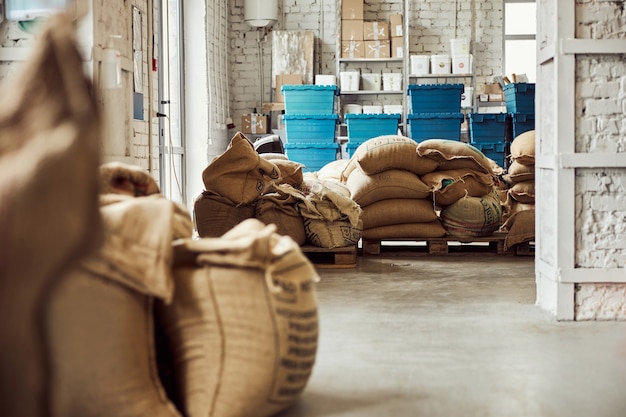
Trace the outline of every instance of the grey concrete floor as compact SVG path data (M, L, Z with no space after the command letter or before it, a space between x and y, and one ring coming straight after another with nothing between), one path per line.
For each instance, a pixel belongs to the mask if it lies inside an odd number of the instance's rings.
M626 417L626 322L557 322L535 305L534 259L530 257L483 255L411 256L384 255L359 257L356 269L320 269L321 281L318 286L320 333L317 361L307 388L294 406L282 413L280 417L365 416L544 417L552 416L583 417Z

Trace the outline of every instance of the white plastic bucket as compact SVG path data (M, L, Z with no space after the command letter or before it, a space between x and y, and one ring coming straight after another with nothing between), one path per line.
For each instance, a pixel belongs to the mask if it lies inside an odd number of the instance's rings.
M402 91L402 73L383 73L383 91Z
M383 113L388 114L402 114L404 110L403 105L397 105L385 104L383 107Z
M315 85L328 85L333 86L337 85L337 80L335 75L325 75L319 74L315 76Z
M432 74L451 74L451 57L448 55L431 55L431 70Z
M410 55L411 75L422 75L429 74L430 70L430 55Z
M362 90L377 91L381 90L381 73L361 73L362 83Z
M472 55L467 54L465 55L452 55L452 74L468 74L472 73Z
M340 87L342 91L358 91L360 82L360 73L357 71L347 71L343 72L340 72L340 81L341 85Z
M470 53L469 48L469 38L458 38L450 40L451 48L451 56L458 55L466 55Z
M343 106L343 114L359 114L363 112L363 106L358 104L347 104Z
M382 114L383 110L383 109L382 105L363 105L363 113L366 114Z

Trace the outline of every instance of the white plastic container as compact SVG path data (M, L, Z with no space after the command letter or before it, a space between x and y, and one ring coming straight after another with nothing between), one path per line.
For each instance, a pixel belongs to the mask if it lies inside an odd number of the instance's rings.
M451 44L450 55L454 56L455 55L466 55L470 53L469 46L469 38L457 38L455 39L451 39L450 42Z
M411 75L424 75L430 73L430 55L410 55Z
M473 106L473 91L474 91L473 87L464 86L464 92L461 97L461 107L464 108L472 108Z
M451 74L451 59L450 55L431 55L431 74Z
M404 109L402 105L395 105L385 104L383 107L383 113L388 114L403 114Z
M452 74L468 74L472 73L472 55L468 54L464 55L452 55Z
M383 112L383 106L381 105L363 105L363 113L366 114L382 114Z
M323 85L336 86L337 84L337 80L335 75L326 75L318 74L316 75L315 76L315 85Z
M370 91L377 91L381 90L381 73L361 73L362 83L362 89Z
M358 114L363 113L363 106L358 104L347 104L343 106L343 114Z
M345 71L340 73L340 83L341 83L340 87L342 91L358 91L360 82L360 73L357 71Z
M382 73L383 83L383 91L402 91L402 73Z

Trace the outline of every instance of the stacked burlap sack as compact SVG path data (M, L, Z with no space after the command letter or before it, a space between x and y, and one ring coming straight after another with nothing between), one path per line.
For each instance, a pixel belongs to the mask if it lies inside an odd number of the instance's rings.
M342 180L348 186L351 198L362 208L363 239L396 239L444 236L445 231L434 209L431 190L419 177L425 174L434 171L438 164L432 159L419 156L416 152L417 142L409 138L396 135L389 135L371 139L358 146L342 173Z
M504 178L509 186L507 193L507 200L505 204L505 212L506 220L502 228L507 234L504 246L507 248L526 241L534 240L535 236L535 130L530 130L519 135L511 142L511 164Z
M493 162L480 151L467 143L449 140L431 139L419 143L417 147L417 154L422 157L431 159L437 163L436 169L431 173L423 175L421 179L432 190L434 202L440 210L439 216L446 233L453 236L489 236L501 226L503 219L503 211L498 190L494 183L494 176L492 168Z

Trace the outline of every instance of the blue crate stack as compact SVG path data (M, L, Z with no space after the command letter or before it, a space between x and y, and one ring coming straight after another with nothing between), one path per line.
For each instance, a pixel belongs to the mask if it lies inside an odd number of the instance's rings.
M285 114L283 118L285 125L286 140L285 149L288 158L293 161L299 162L305 165L304 171L317 171L330 162L336 160L339 153L339 144L335 142L335 129L338 122L338 116L335 112L335 97L337 93L337 87L329 85L282 85L281 90L284 97L285 107Z
M461 111L461 97L464 91L464 84L413 84L408 86L408 94L410 101L410 112L407 117L408 125L408 136L418 142L430 139L443 139L460 141L461 133L461 125L465 117Z
M347 152L349 156L353 156L355 149L364 142L370 139L380 136L397 134L398 130L398 126L402 115L397 112L392 114L348 114L344 115L344 121L347 126L348 137Z
M512 117L512 133L513 139L524 132L535 129L535 83L511 83L504 86L505 101L507 112Z

